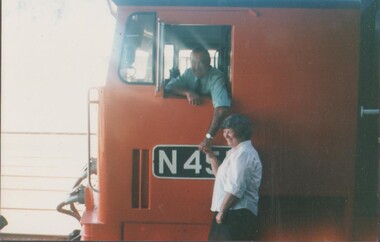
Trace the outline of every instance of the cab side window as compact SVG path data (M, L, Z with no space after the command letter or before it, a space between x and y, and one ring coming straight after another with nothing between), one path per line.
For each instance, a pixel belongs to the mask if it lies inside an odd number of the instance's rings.
M119 70L120 79L129 84L154 84L154 79L155 41L155 29L156 17L155 13L133 13L128 19L126 26Z
M209 50L211 61L211 66L214 67L224 73L226 81L226 85L230 94L230 71L231 33L231 26L223 25L179 25L164 23L160 23L159 28L160 42L158 45L160 58L158 58L158 70L159 76L157 86L157 90L161 90L165 91L164 87L169 83L171 79L175 78L184 73L186 69L191 68L190 55L191 51L193 48L201 45ZM169 97L165 92L162 96Z

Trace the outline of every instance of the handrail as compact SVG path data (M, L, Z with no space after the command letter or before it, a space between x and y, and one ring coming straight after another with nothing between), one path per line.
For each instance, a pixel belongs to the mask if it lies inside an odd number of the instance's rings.
M360 114L362 118L365 115L379 115L379 109L366 109L362 106L361 105Z
M96 88L90 88L88 92L88 102L87 106L88 110L87 109L88 117L88 128L87 132L88 144L88 155L87 160L88 158L87 165L88 163L87 170L87 176L88 184L91 190L95 192L99 192L100 191L93 187L91 180L91 165L92 161L91 156L91 115L91 107L90 109L91 104L98 104L99 102L98 100L94 101L95 100L91 100L91 91L94 90L98 91L98 89ZM99 98L99 92L97 97Z

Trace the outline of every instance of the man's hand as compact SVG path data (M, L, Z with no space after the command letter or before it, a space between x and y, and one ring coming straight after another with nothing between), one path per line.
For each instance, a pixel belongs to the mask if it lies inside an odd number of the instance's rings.
M198 149L206 153L208 150L212 150L211 149L212 140L210 139L205 138L199 145L198 147L200 148Z
M199 149L203 152L211 159L217 159L214 153L211 148L211 145L207 146L203 146L201 150L201 145L199 145Z
M201 104L201 100L200 96L196 93L192 91L186 91L185 94L189 103L189 104L194 105L199 105Z

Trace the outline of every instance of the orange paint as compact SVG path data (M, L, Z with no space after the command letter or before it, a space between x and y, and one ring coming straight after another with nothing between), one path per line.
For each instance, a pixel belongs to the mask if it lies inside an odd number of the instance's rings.
M206 99L200 107L189 106L185 99L156 95L156 85L130 85L123 82L117 74L126 21L129 15L136 12L154 11L161 21L172 24L209 25L232 25L230 71L233 102L233 111L248 115L254 122L254 143L260 154L263 165L263 175L261 195L276 203L283 197L293 199L293 205L309 198L315 199L297 212L292 212L287 205L281 214L274 205L261 206L264 225L261 239L282 240L347 240L349 230L352 204L355 157L357 116L357 90L359 71L359 28L360 14L358 9L278 8L148 7L119 7L115 38L107 83L101 90L99 120L99 159L98 168L99 184L98 207L91 211L96 217L96 222L83 220L84 240L206 240L211 219L210 208L213 180L171 179L156 178L152 173L152 152L156 145L198 145L203 138L210 122L213 109L211 101ZM225 145L220 131L214 141L214 145ZM323 206L318 203L328 201ZM334 213L338 209L342 213Z

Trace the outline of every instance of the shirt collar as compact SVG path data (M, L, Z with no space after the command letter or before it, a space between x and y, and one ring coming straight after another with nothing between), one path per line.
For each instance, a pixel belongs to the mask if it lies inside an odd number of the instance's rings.
M245 140L247 141L243 141L239 143L236 147L232 148L232 150L235 150L241 148L239 147L244 147L248 146L252 144L251 141L252 140Z

